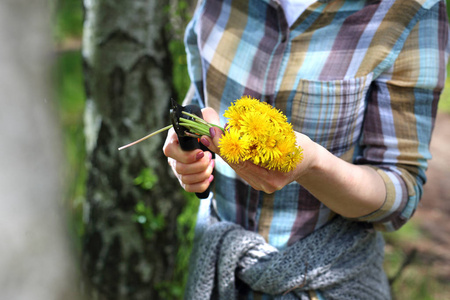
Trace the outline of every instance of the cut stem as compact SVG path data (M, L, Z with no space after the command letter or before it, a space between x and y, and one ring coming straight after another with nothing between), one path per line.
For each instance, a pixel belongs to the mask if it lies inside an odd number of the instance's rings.
M179 117L179 125L180 125L187 128L191 133L195 133L201 135L209 135L209 129L210 127L205 124L196 122L196 121L191 120L187 119L181 117L180 119Z
M201 118L194 114L189 113L184 111L182 111L182 114L186 115L194 119L195 121L196 122L208 126L208 128L212 127L216 127L224 131L224 127L223 129L221 126L210 123ZM182 119L187 120L184 118L180 117L180 121Z
M173 125L169 125L154 132L140 139L128 144L123 146L117 149L119 150L119 151L123 149L127 148L143 141L155 135L170 129L174 126Z
M196 133L191 133L187 131L185 131L184 134L189 137L196 138L198 139L201 138L201 135L195 134Z
M189 113L185 111L182 111L182 114L186 115L192 118L197 122L208 126L209 127L211 127L211 124L210 124L201 118L194 114Z

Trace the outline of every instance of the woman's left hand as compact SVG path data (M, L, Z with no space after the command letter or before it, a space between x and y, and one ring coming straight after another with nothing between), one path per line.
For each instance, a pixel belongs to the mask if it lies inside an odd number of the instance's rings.
M269 170L259 166L249 161L245 161L238 163L233 163L227 162L234 171L253 188L270 194L281 189L288 184L295 181L307 171L311 157L308 150L304 148L304 144L308 143L309 145L313 142L308 137L300 133L296 133L297 142L302 141L301 145L304 152L308 152L307 159L299 163L295 169L289 172L282 172L275 170ZM210 133L212 138L205 136L202 137L201 142L212 151L218 154L220 153L219 146L219 141L223 133L220 129L212 127Z

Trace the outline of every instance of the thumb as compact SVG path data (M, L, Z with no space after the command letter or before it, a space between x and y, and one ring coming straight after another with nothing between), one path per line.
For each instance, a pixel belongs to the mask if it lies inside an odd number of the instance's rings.
M202 111L203 119L208 122L212 124L220 125L220 119L218 113L213 109L209 107L202 109Z
M219 141L223 133L223 131L219 128L215 127L211 127L209 131L210 131L210 136L212 137L206 136L202 136L201 140L200 140L203 145L204 145L210 150L215 153L219 153Z
M220 138L222 134L222 131L218 128L214 127L210 127L210 136L212 137L207 136L203 136L201 139L202 144L203 144L210 150L215 153L219 153L219 149L218 147ZM203 119L211 124L220 125L220 119L218 113L213 109L209 107L202 109Z

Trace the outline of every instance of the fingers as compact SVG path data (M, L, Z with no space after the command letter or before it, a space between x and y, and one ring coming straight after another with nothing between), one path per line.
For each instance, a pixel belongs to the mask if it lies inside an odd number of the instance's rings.
M206 190L213 179L212 173L214 169L214 161L210 152L206 151L204 156L200 159L193 163L186 164L175 160L169 157L169 162L182 187L189 192L202 192Z
M207 164L206 168L200 169L200 171L191 173L192 169L190 165L188 169L187 167L188 172L184 172L184 168L182 172L176 172L178 173L180 177L179 178L182 183L184 186L200 184L206 181L209 183L213 180L211 178L214 167L214 160L209 160L211 161ZM204 163L205 162L201 161L197 164L201 164L204 165ZM206 189L207 185L204 189L205 191ZM176 164L179 165L179 163ZM178 168L178 166L175 167Z
M164 145L163 147L163 151L166 156L175 160L186 164L195 162L200 159L204 156L204 152L200 149L196 149L191 151L183 151L179 144L178 138L174 130L170 129Z
M210 135L211 137L206 136L202 136L200 140L200 142L204 145L210 150L215 153L220 153L219 146L219 141L223 134L222 130L216 127L211 127L209 131L210 131Z
M209 186L213 180L213 176L211 174L210 177L208 179L201 182L196 183L192 184L185 184L180 181L181 185L185 191L195 193L203 193Z
M213 179L212 173L214 168L214 161L211 152L198 149L190 151L183 151L180 146L177 136L174 130L170 130L168 134L163 149L164 154L168 157L168 162L179 181L181 186L188 192L204 192L209 186Z
M219 153L218 142L222 134L222 131L218 128L214 127L210 127L210 134L211 138L207 136L203 136L200 141L203 145L204 145L210 150L215 153ZM220 120L219 116L215 110L211 108L207 107L207 108L202 109L202 112L204 120L212 124L220 125Z
M196 161L192 163L184 163L180 161L174 160L171 162L172 166L173 167L175 172L181 175L189 175L202 173L206 171L213 166L211 166L212 159L212 155L209 151L205 151L203 156Z
M213 109L209 107L202 109L202 111L203 119L208 122L214 124L219 125L220 121L220 118L217 112Z
M274 170L269 170L260 166L256 165L249 161L245 161L237 164L232 163L228 163L233 170L244 180L251 186L255 189L270 194L282 189L285 185L293 181L290 177L288 173L284 173Z

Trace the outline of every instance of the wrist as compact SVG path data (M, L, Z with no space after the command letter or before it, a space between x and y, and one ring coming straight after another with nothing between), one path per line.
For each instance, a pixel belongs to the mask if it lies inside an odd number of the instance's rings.
M298 134L297 139L298 143L303 149L303 159L298 168L299 172L296 176L296 181L301 184L306 181L310 178L321 169L327 153L329 153L325 148L313 141L307 136L302 134Z

